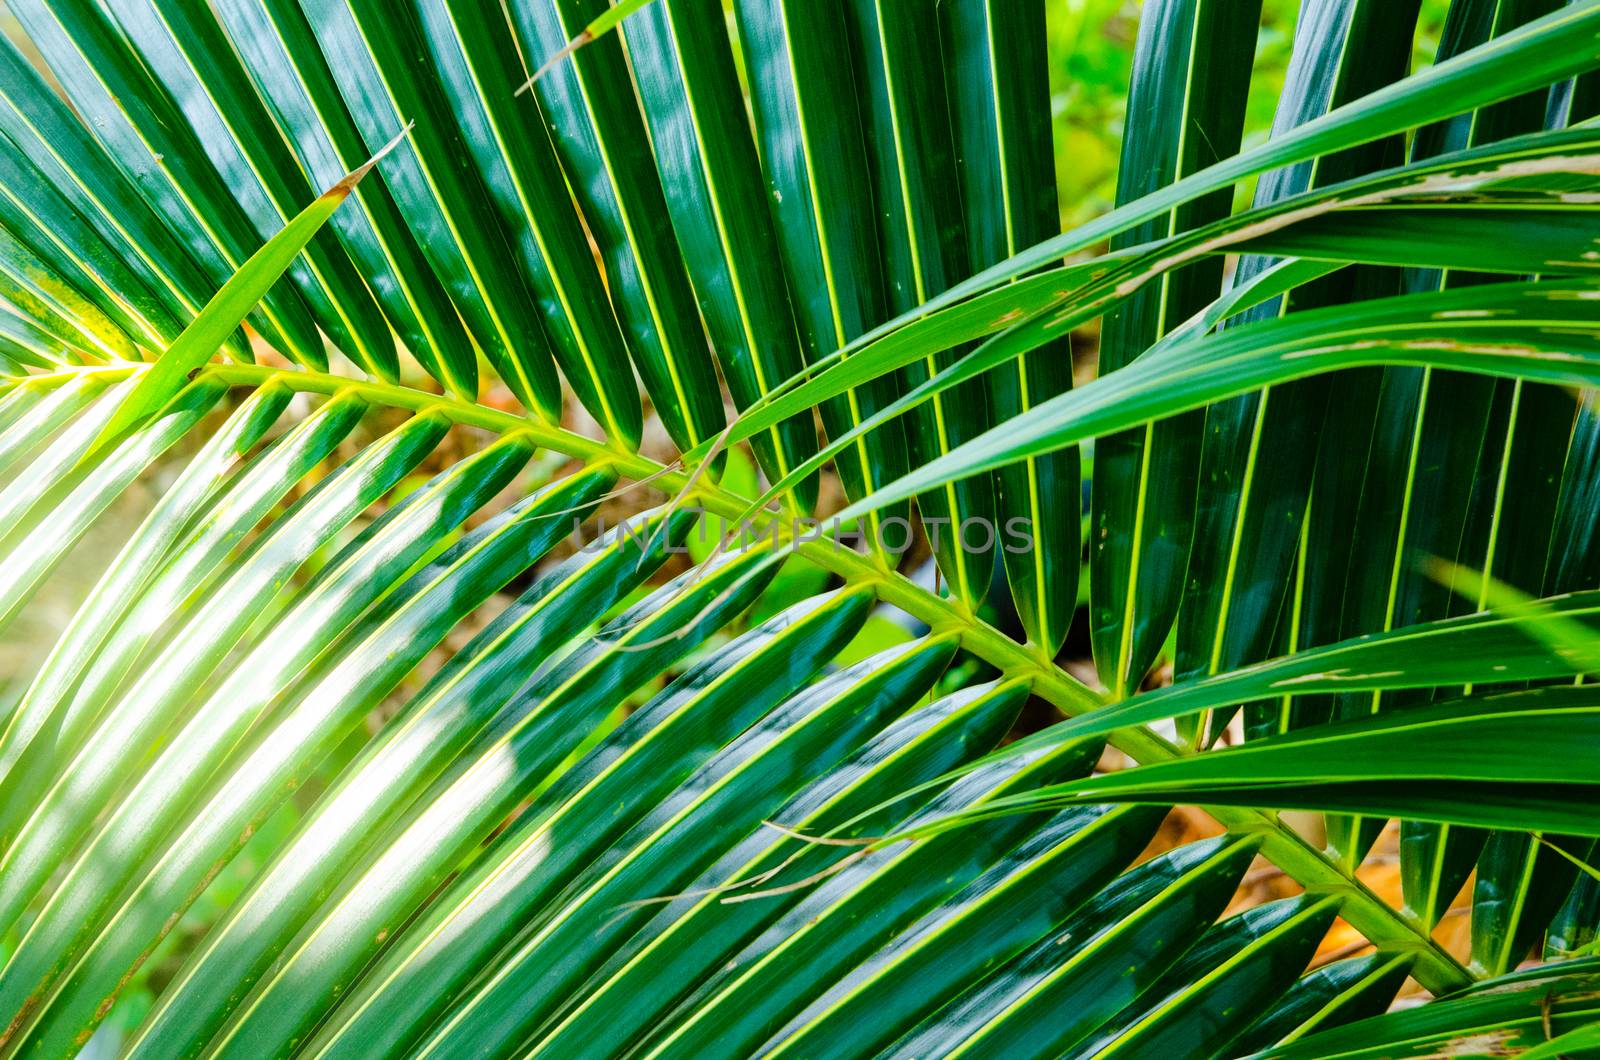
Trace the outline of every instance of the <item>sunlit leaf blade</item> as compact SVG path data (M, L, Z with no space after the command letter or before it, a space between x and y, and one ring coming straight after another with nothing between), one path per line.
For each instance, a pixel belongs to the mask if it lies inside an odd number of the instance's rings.
M1452 605L1450 590L1420 568L1420 556L1469 556L1478 549L1470 522L1474 484L1498 384L1495 380L1432 369L1390 368L1383 373L1373 430L1374 441L1352 541L1353 554L1371 557L1350 571L1345 618L1347 632L1389 628L1443 616ZM1403 861L1409 863L1407 899L1427 923L1440 915L1467 876L1483 837L1470 832L1437 831L1430 825L1403 825ZM1421 159L1539 129L1544 119L1544 94L1531 93L1419 130L1411 144L1411 158ZM1502 3L1464 0L1451 6L1438 53L1445 60L1502 35L1558 5L1541 0ZM1378 821L1329 821L1330 844L1352 863L1362 857L1382 826ZM1495 281L1496 277L1468 272L1413 271L1405 276L1406 291L1454 288ZM1412 697L1403 695L1342 699L1334 707L1338 717L1406 706ZM1479 511L1494 511L1493 490ZM1528 515L1533 518L1538 502L1527 498ZM1542 552L1544 547L1529 541L1528 550Z
M76 467L52 484L27 512L9 521L6 533L0 537L0 629L14 617L41 581L115 499L169 447L181 439L220 400L226 388L212 381L205 381L186 388L157 419L123 441L104 461L90 468Z
M13 719L0 753L0 791L25 789L38 769L62 766L114 702L113 693L130 674L140 654L171 617L195 613L207 589L216 587L231 573L223 561L270 510L354 428L368 407L358 399L343 395L328 402L230 480L225 476L233 457L225 449L216 455L222 468L197 460L198 475L170 493L173 511L159 505L143 529L142 560L129 555L115 568L121 577L83 605L72 632L40 670ZM0 831L10 835L28 812L21 800L7 799L0 813ZM220 434L225 440L242 428L245 440L271 424L253 422L260 406L252 403L243 410L249 416ZM288 394L275 399L269 387L262 400L266 412L281 411ZM171 558L165 551L181 545Z
M746 62L767 72L750 85L756 137L805 358L811 363L857 338L887 317L885 294L877 256L875 214L862 138L862 98L837 70L844 16L838 0L802 4L792 0L740 0L733 6ZM897 477L909 466L903 424L896 421L857 439L834 463L848 496L860 499ZM863 421L898 395L903 380L896 374L852 389L822 404L823 425L835 437ZM882 521L906 517L907 505L898 504L865 520L864 528L874 548L883 542Z
M409 505L397 506L375 530L346 548L282 613L269 639L254 645L241 663L199 707L190 702L211 671L248 631L284 576L335 531L381 496L442 436L439 423L421 416L346 465L341 480L278 525L279 547L257 547L256 562L243 566L185 631L116 705L68 768L75 783L58 783L40 802L5 856L6 884L0 920L14 922L13 900L26 897L55 865L60 842L95 835L74 868L94 883L57 889L12 956L2 991L8 1011L38 1016L49 986L94 942L94 934L121 915L116 899L156 863L156 880L187 896L258 818L246 800L252 784L267 782L267 790L280 797L290 776L275 777L271 768L241 772L234 788L238 803L222 793L180 858L161 859L163 827L145 831L127 822L153 820L169 828L194 799L205 778L259 717L315 662L331 668L334 661L320 658L330 631L356 627L343 647L366 633L358 624L423 555L428 545L500 489L532 453L521 439L505 440L473 458L483 474L462 474L460 464ZM162 753L173 768L153 769L100 828L81 808L106 797L124 783L125 770L165 734L170 740ZM153 940L135 934L130 958L89 962L95 970L125 969ZM78 1000L92 1015L106 994ZM270 750L282 753L293 741L268 741ZM171 733L182 711L189 724ZM405 656L384 648L387 658Z
M113 380L108 374L88 373L50 387L31 381L25 381L5 396L3 423L6 430L0 436L0 472L9 472L10 467L32 453L60 428L79 414L102 393Z
M1070 1047L1114 1017L1163 975L1223 910L1257 849L1251 841L1216 839L1183 845L1120 876L1049 935L896 1042L887 1053L897 1057L989 1056L992 1049L1012 1055L1040 1055Z
M1228 1055L1232 1039L1242 1032L1247 1021L1236 1016L1251 1013L1277 996L1278 984L1300 973L1340 909L1338 897L1307 894L1257 906L1213 926L1112 1024L1063 1054L1074 1058L1161 1055L1172 1049L1187 1049L1202 1057Z
M163 565L168 550L185 538L186 528L214 497L212 491L227 480L242 455L249 452L283 411L291 396L286 388L267 385L246 400L196 455L108 568L107 574L82 604L24 693L0 738L0 791L17 791L18 783L13 771L35 737L59 713L64 722L69 694L75 688L94 696L101 687L92 681L78 683L93 662L116 654L107 641L120 618L129 611ZM328 449L350 428L363 409L358 405L329 441ZM58 731L68 744L79 734L66 727ZM327 453L318 451L312 463ZM202 553L196 541L195 557Z
M510 954L499 975L468 996L434 1034L447 1033L448 1049L473 1050L515 1037L561 998L547 998L539 986L540 954L572 950L552 982L562 997L590 947L567 942L568 933L583 930L602 944L617 924L613 894L673 894L674 881L691 879L718 854L714 836L737 835L762 826L763 816L780 806L791 793L781 766L791 748L811 753L818 763L835 764L909 705L933 682L947 660L949 644L932 641L893 649L889 658L873 657L797 695L706 762L693 777L646 816L615 853L584 876L571 900L557 904L543 926ZM510 1015L492 1002L505 997L521 997L528 1008ZM622 925L649 917L648 908L625 912Z
M759 887L778 876L802 879L838 864L840 849L807 843L765 827L742 839L677 898L663 904L660 912L603 968L602 979L537 1046L542 1053L582 1044L587 1048L620 1048L645 1033L703 978L805 898L805 889L775 892L759 900L723 903L720 897ZM907 810L907 806L858 815L908 784L927 779L990 748L1014 719L1019 703L1018 687L974 687L909 712L859 748L838 771L800 790L775 816L780 823L803 835L857 836L872 833ZM722 886L730 881L752 881L744 887L726 892Z
M719 566L715 574L689 583L670 583L606 624L607 633L591 639L552 668L538 670L511 693L516 708L472 745L471 751L387 831L385 842L334 902L330 902L257 985L216 1041L223 1051L247 1055L299 1038L323 1017L328 1006L342 995L388 936L515 807L548 779L549 771L582 744L590 730L614 710L619 700L712 634L747 605L775 571L770 555L759 552L738 555ZM408 1022L390 1029L398 1037L423 1029ZM401 965L411 945L392 951ZM411 942L425 945L428 936L420 930Z
M1175 646L1175 668L1185 674L1225 671L1270 655L1276 639L1291 650L1337 638L1327 624L1339 622L1339 592L1328 609L1320 584L1330 567L1342 578L1341 547L1348 548L1348 514L1343 505L1318 506L1316 519L1303 523L1315 469L1319 489L1329 496L1362 467L1367 449L1359 406L1365 378L1297 382L1215 405L1207 410L1197 498L1196 529ZM1405 76L1418 5L1332 0L1307 6L1297 21L1294 50L1274 119L1273 135L1280 136L1334 108ZM1394 165L1402 158L1401 144L1392 138L1262 176L1254 201L1267 204ZM1356 269L1319 279L1253 309L1228 325L1395 291L1399 279L1393 273ZM1234 287L1252 281L1273 259L1244 256L1231 280ZM1193 719L1190 741L1208 738L1230 719L1226 713ZM1280 703L1249 712L1247 726L1280 722ZM1331 392L1341 393L1337 409L1353 409L1326 422ZM1305 529L1305 563L1295 563ZM1307 615L1303 596L1316 600L1317 610ZM1287 606L1291 621L1280 620Z
M465 4L435 0L417 5L423 36L453 116L463 129L462 141L474 162L541 311L547 336L567 381L606 434L632 449L638 446L642 424L638 396L618 325L537 103L532 97L507 92L520 73L519 58L507 24Z
M150 73L166 88L234 199L247 211L257 232L267 239L294 216L316 193L281 140L214 16L169 0L142 0L118 7L116 20ZM323 333L363 371L393 381L398 371L393 338L369 291L332 232L319 232L305 245L304 256L289 269Z
M331 576L313 585L300 609L286 613L281 625L318 640L319 621L349 627L331 656L309 665L294 656L295 636L280 636L267 646L288 665L247 667L250 679L226 681L164 753L167 759L218 753L227 745L231 724L271 705L267 730L229 751L238 765L231 782L200 801L168 779L137 786L121 808L121 818L140 814L141 803L152 799L183 822L183 857L165 857L147 872L83 956L81 969L45 1010L34 1033L41 1042L65 1041L75 1028L91 1025L130 967L169 926L171 910L180 909L197 884L238 849L238 835L259 824L294 785L294 781L330 750L460 619L570 532L572 511L582 514L614 479L605 469L576 474L520 501L470 533L394 588L378 611L361 609L416 558L415 551L456 526L507 482L527 455L490 450L438 477L423 498L405 508ZM147 775L153 782L167 772L203 776L204 771L157 769ZM101 834L114 833L122 821L115 815ZM87 858L102 848L98 840L88 847Z
M718 837L742 832L741 823L784 788L784 772L773 768L772 757L808 745L802 732L774 732L765 716L806 682L811 654L785 657L792 646L832 655L858 630L868 608L865 596L852 595L812 599L754 629L687 672L683 680L636 712L544 797L496 846L479 868L448 891L428 915L426 925L401 942L401 953L384 962L374 983L383 989L358 1006L350 1023L340 1029L333 1051L342 1056L367 1047L374 1037L399 1048L457 999L472 996L471 972L490 959L504 971L495 989L512 990L522 953L532 950L563 955L556 965L543 965L549 994L530 1003L529 1026L564 998L563 984L580 979L608 956L607 942L653 914L653 904L605 901L606 894L673 894L672 878L696 871L694 860L719 854ZM725 751L697 771L688 747L725 747ZM538 936L579 931L584 924L590 933L560 945ZM518 924L541 923L536 936L516 946ZM557 836L575 836L551 850Z
M96 441L130 398L134 385L124 381L110 387L103 387L96 380L62 397L69 399L56 403L45 403L22 421L37 423L53 418L50 414L87 413L56 421L61 429L55 436L19 438L13 456L32 458L0 487L0 527L22 526L30 510L53 488L70 475L96 449ZM20 424L11 429L17 435Z
M956 0L941 5L942 36L970 259L973 269L985 268L1057 232L1060 225L1046 101L1049 93L1045 9L1043 0ZM1024 630L1048 655L1060 650L1077 604L1081 541L1079 453L1068 448L1003 469L995 477L999 526L1003 542L1001 552L1012 596ZM995 420L1007 419L1071 387L1070 343L1058 342L1030 352L989 374L989 398ZM1008 530L1019 527L1030 546L1024 551Z
M556 60L564 43L592 19L611 26L630 5L610 6L603 0L530 0L508 6L527 68L555 61L534 88L588 228L604 259L618 317L636 367L672 439L686 449L717 434L724 415L704 331L667 210L648 135L640 113L619 35L606 35L571 58Z
M466 150L444 93L426 60L418 17L409 7L383 11L338 0L317 0L301 5L316 40L334 73L335 83L363 140L370 146L390 141L411 122L415 125L385 166L384 178L428 262L443 283L471 335L510 390L525 407L553 423L560 420L559 383L541 320L479 172L460 164Z
M268 235L257 230L218 174L172 98L160 87L105 12L80 0L28 0L11 9L50 64L52 72L71 95L76 111L108 154L129 177L205 269L212 286L222 285L247 259ZM312 317L297 287L287 283L269 287L253 320L274 345L303 364L325 367L326 355Z
M157 733L159 728L132 706L144 692L157 704L165 697L185 698L203 685L210 670L255 618L242 604L258 606L274 597L274 581L294 571L318 545L312 536L318 527L340 528L416 464L442 437L444 425L425 417L411 421L325 481L321 488L285 513L247 562L227 566L218 563L295 483L280 476L299 461L320 461L366 410L361 403L329 402L328 415L307 421L291 440L258 463L259 479L242 485L190 538L191 546L131 607L116 637L85 663L91 668L72 690L78 697L40 703L40 709L65 715L51 718L51 730L78 738L65 746L61 764L98 755L121 756L127 732ZM120 698L109 695L127 678L137 655L172 614L191 609L205 617L206 629L194 629L161 645L169 668L148 669ZM5 832L16 842L16 827L50 801L46 792L30 803L8 798L5 805ZM5 889L27 890L26 873L13 871ZM221 593L221 599L191 599L200 588ZM69 821L70 814L57 824L84 829L91 821ZM45 846L41 868L48 869L55 855ZM20 780L14 771L2 779L9 787ZM19 847L14 841L5 857L16 858Z
M369 151L341 98L332 74L300 7L289 0L220 0L214 8L261 96L313 184L330 183L365 159ZM394 328L414 358L449 390L472 399L477 395L477 356L462 322L383 181L366 181L355 191L355 203L336 213L332 222Z
M950 110L942 52L927 45L940 34L939 11L923 5L844 0L845 38L852 50L862 91L864 148L879 213L879 240L888 309L895 313L905 312L969 274L968 245L962 234L962 203L959 182L949 179L958 158L948 119ZM988 595L1001 539L995 521L994 485L989 476L979 476L923 493L917 500L918 512L951 595L976 608ZM917 409L904 425L910 458L915 464L938 456L993 425L985 387L976 380L942 393ZM908 383L922 382L966 352L958 348L931 357L907 370Z
M430 785L456 767L452 761L498 720L514 716L522 669L533 669L585 625L588 617L572 604L581 599L590 607L607 605L655 571L684 527L680 518L675 529L659 535L652 551L641 551L642 541L618 533L544 575L414 696L405 710L406 720L365 751L316 816L309 820L253 889L252 898L208 940L131 1044L134 1055L162 1055L197 1048L210 1038L240 999L234 984L253 984L342 874L372 855L376 843Z
M1090 632L1101 681L1119 698L1138 688L1176 618L1191 547L1203 420L1194 414L1154 422L1130 433L1109 433L1097 440L1089 526ZM1234 0L1166 0L1143 11L1128 104L1128 122L1141 132L1124 140L1117 196L1118 205L1140 200L1237 152L1254 42L1246 28L1259 22L1259 4ZM1128 364L1166 332L1218 296L1222 274L1222 261L1213 258L1164 275L1107 314L1102 328L1098 372L1103 378ZM1115 235L1112 250L1128 248L1227 216L1231 196L1213 194Z
M667 209L690 272L711 341L736 407L747 408L804 366L778 251L772 215L766 205L763 180L745 110L722 10L714 0L657 0L624 24L628 53L655 150ZM815 451L815 429L809 414L786 421L749 439L771 482L783 479L791 467ZM809 478L790 493L800 511L812 510L818 483Z

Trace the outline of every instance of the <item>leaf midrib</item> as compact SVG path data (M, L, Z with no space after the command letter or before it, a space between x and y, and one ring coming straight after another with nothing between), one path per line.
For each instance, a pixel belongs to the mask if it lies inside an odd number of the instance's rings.
M352 379L322 372L255 365L212 363L202 370L202 376L237 386L256 388L273 381L298 392L327 395L347 390L374 404L443 416L454 423L503 434L524 433L537 445L586 461L609 463L619 474L636 482L648 480L670 495L687 495L713 515L739 520L748 509L749 501L675 464L666 465L540 421L459 399L378 381ZM871 559L827 541L798 540L776 512L760 516L756 528L774 534L814 564L854 585L872 585L878 597L928 625L933 631L958 630L962 646L1009 676L1030 680L1034 693L1070 717L1104 706L1104 698L1053 663L947 600L929 593L898 573L883 571ZM1202 807L1233 834L1264 836L1262 853L1303 886L1345 895L1344 918L1375 943L1392 950L1418 953L1416 978L1435 994L1455 990L1473 982L1471 974L1412 917L1392 907L1269 811L1226 807ZM1183 756L1185 751L1143 726L1113 732L1107 742L1142 765ZM93 374L114 382L148 370L146 365L77 366L34 378L43 387Z

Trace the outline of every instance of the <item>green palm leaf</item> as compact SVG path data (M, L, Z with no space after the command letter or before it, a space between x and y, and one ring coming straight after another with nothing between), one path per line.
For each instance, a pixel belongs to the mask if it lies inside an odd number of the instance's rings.
M1115 206L1065 233L1055 163L1083 69L1059 51L1063 14L1037 1L706 0L345 3L341 0L20 0L0 57L0 769L0 1056L1084 1056L1369 1056L1592 1048L1594 885L1596 551L1597 213L1600 0L1305 1L1282 68L1283 4L1151 0L1126 27L1129 86ZM1396 819L1402 895L1367 882L1367 846ZM1455 908L1470 915L1470 950L1435 928ZM1201 807L1204 839L1169 822L1177 803ZM1386 1013L1413 980L1438 1000ZM1324 838L1286 808L1327 814ZM1505 975L1534 952L1562 963Z

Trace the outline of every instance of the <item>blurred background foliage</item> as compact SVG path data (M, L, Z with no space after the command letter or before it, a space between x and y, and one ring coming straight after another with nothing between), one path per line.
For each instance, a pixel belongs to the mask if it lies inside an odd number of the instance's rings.
M1117 162L1124 133L1125 106L1141 4L1138 0L1055 0L1047 6L1055 153L1064 231L1077 226L1110 209L1114 197ZM1298 0L1264 0L1244 132L1244 147L1249 148L1267 137L1293 45ZM1424 0L1413 50L1413 70L1431 63L1449 0ZM1254 189L1251 181L1237 185L1238 202L1246 201Z

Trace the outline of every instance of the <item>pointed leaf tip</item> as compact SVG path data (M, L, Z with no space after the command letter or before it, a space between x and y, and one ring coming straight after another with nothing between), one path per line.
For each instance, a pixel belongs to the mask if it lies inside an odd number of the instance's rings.
M560 49L552 55L517 89L516 94L520 95L528 91L563 60L612 30L629 15L647 6L654 0L623 0L611 6L602 14L589 23Z
M349 194L377 164L399 146L407 137L415 126L415 120L411 119L395 135L365 162L345 175L324 193L323 197L336 196L340 199Z
M548 58L517 90L516 94L520 95L527 92L541 79L553 69L564 59L595 39L595 35L587 28L570 40L560 49Z
M83 458L86 463L96 459L120 437L166 406L196 375L251 312L357 184L388 153L408 135L414 123L408 122L399 134L363 164L350 172L299 213L250 257L212 297L161 357L144 372Z

